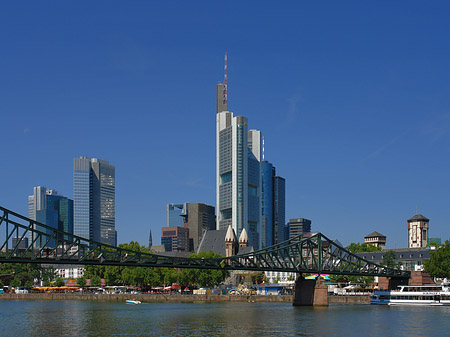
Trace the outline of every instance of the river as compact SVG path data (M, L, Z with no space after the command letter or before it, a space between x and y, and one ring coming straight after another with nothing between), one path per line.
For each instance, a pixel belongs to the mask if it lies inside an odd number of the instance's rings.
M352 305L331 305L327 308L295 307L288 303L145 303L138 305L131 305L119 302L104 302L69 300L61 301L18 300L2 300L0 304L0 336L362 336L446 336L450 331L450 307L427 307Z

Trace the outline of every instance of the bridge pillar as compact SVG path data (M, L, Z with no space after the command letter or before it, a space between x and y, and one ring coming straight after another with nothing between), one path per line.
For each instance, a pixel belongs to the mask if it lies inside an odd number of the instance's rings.
M293 300L293 306L328 306L328 291L327 286L323 280L319 278L318 280L307 280L301 275L296 279Z

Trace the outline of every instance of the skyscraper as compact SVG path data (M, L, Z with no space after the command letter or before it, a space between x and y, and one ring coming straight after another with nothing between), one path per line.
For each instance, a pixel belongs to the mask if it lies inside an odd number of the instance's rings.
M286 224L285 219L285 179L279 176L274 176L273 181L273 213L274 239L275 243L279 243L284 241L288 239L289 235Z
M273 181L275 169L271 163L265 160L262 163L262 215L261 238L261 248L270 246L274 244L273 206Z
M59 194L54 190L48 190L43 186L37 186L33 188L33 194L28 197L29 218L53 228L69 233L63 237L58 235L56 238L49 241L48 245L54 247L56 244L56 239L60 240L64 239L69 240L71 239L70 234L73 234L73 201ZM35 248L41 246L46 242L39 242L34 240L33 233L30 231L29 240ZM42 231L48 234L52 234L53 231L40 226L35 226L35 229Z
M244 227L248 233L250 245L259 248L259 235L261 223L261 150L262 146L260 130L248 130L248 121L246 117L240 116L234 116L232 112L227 111L227 80L226 65L227 59L225 55L225 82L217 85L216 142L216 197L217 219L217 229L227 229L230 224L239 237Z
M112 245L117 245L117 240L115 228L115 167L104 160L93 158L82 157L78 158L74 158L74 234L89 239Z
M197 251L199 245L202 238L207 230L212 230L216 229L215 218L215 210L213 206L208 205L201 203L188 203L188 209L187 226L189 229L190 251Z
M166 226L169 227L183 227L185 223L186 221L187 223L188 207L189 203L179 204L175 204L171 203L166 205Z

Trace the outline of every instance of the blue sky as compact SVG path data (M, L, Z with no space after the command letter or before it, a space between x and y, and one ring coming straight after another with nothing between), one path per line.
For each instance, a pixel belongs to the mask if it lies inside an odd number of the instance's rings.
M276 2L148 1L22 1L0 3L0 112L2 128L0 178L1 182L0 205L27 216L27 198L35 185L43 185L69 197L73 197L72 176L73 158L81 155L106 159L116 167L116 226L119 243L137 240L145 245L151 228L155 244L159 243L160 229L165 223L165 204L172 202L202 202L215 205L215 84L223 80L223 55L228 51L228 78L229 110L249 118L249 128L261 129L266 139L266 159L275 164L278 174L286 178L286 218L304 217L312 220L312 228L344 243L361 242L364 236L375 230L387 236L388 248L405 247L407 243L407 220L418 212L430 218L430 235L449 239L450 217L450 83L449 3L445 1L425 2L355 1L314 3L304 1Z

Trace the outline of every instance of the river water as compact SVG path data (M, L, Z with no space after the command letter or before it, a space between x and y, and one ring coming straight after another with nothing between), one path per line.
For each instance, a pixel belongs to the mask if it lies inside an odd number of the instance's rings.
M327 308L295 307L288 303L147 303L132 305L119 302L67 301L49 301L1 300L0 305L0 336L362 336L445 336L450 334L450 307L427 307L352 305L331 305Z

